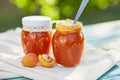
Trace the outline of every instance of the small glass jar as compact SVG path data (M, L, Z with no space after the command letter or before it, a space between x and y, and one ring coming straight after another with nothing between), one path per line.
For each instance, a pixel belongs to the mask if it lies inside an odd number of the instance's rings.
M50 52L50 48L52 33L51 23L51 19L49 17L43 16L26 16L28 17L23 17L22 20L23 27L21 35L23 48L25 54L31 53L35 53L36 55L43 54L49 54Z
M81 31L82 27L82 23L81 22L77 22L74 26L73 24L73 20L72 20L66 19L68 20L59 21L61 22L56 23L56 31L53 36L52 41L53 53L57 63L62 65L66 67L72 67L77 65L78 64L79 64L81 57L84 47L84 36L82 32Z

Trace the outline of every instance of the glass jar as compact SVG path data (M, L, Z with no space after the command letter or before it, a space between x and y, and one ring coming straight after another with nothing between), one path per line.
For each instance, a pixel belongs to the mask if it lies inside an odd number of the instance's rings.
M52 41L53 53L57 63L62 65L66 67L70 67L75 66L78 64L79 64L81 57L84 47L84 36L82 32L81 31L82 27L82 23L81 22L77 22L74 26L73 24L73 20L64 20L62 21L61 21L57 23L56 24L56 31L53 36Z
M51 19L49 17L43 16L26 16L28 17L23 17L22 19L23 29L21 34L23 49L25 54L32 53L34 53L38 55L41 54L49 54L50 52L50 48L52 33L51 29L52 31L51 24Z

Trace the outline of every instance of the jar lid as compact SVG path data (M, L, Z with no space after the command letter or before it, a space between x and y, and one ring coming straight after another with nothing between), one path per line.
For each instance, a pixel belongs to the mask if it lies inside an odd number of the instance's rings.
M27 16L22 18L23 29L28 30L28 31L31 30L36 31L40 31L41 30L42 31L47 29L47 30L51 29L51 18L50 18L46 16Z

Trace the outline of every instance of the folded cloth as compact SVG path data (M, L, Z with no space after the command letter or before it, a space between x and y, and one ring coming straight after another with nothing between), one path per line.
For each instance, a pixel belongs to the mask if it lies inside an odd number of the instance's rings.
M120 57L119 59L120 54L119 53L114 51L115 52L107 52L97 48L95 48L87 43L85 45L85 49L83 54L82 57L80 64L78 66L70 68L67 68L59 66L58 65L52 68L46 68L39 66L35 66L37 67L31 68L23 67L21 63L21 59L24 54L22 50L22 47L20 41L20 33L21 29L19 27L18 29L5 32L5 33L0 34L1 37L0 38L0 57L0 70L5 71L7 71L16 74L15 77L18 76L23 76L31 79L38 80L95 80L97 79L107 71L118 62L120 61ZM4 78L0 76L0 79L2 79ZM6 34L7 36L7 37L5 36Z
M7 72L2 70L0 70L0 79L4 79L4 78L19 77L21 76L10 72ZM1 62L0 62L1 63ZM1 64L0 65L1 65Z
M120 55L119 53L115 53L111 52L107 54L105 51L95 48L89 45L86 45L83 56L82 57L81 63L78 66L70 68L60 67L62 66L56 66L52 68L46 68L39 66L35 66L37 67L31 68L23 67L21 63L21 56L11 55L0 54L0 62L1 60L0 66L0 70L8 71L25 77L36 80L96 80L98 78L107 71L119 61L120 61L120 58L118 56Z

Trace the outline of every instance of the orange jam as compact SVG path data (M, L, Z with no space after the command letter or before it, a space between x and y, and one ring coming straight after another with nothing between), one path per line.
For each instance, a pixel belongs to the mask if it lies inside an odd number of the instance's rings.
M82 24L81 22L77 22L74 26L73 23L73 21L71 20L65 20L56 24L56 32L54 33L52 41L53 53L57 63L62 65L66 67L70 67L75 66L78 64L79 64L83 50L84 46L84 36L82 32L81 31ZM70 24L72 23L72 25L68 25Z
M34 53L38 55L39 54L46 54L44 53L49 54L50 50L51 35L51 32L31 32L23 30L22 31L22 37L21 35L22 39L22 42L24 51L26 54L29 53Z

